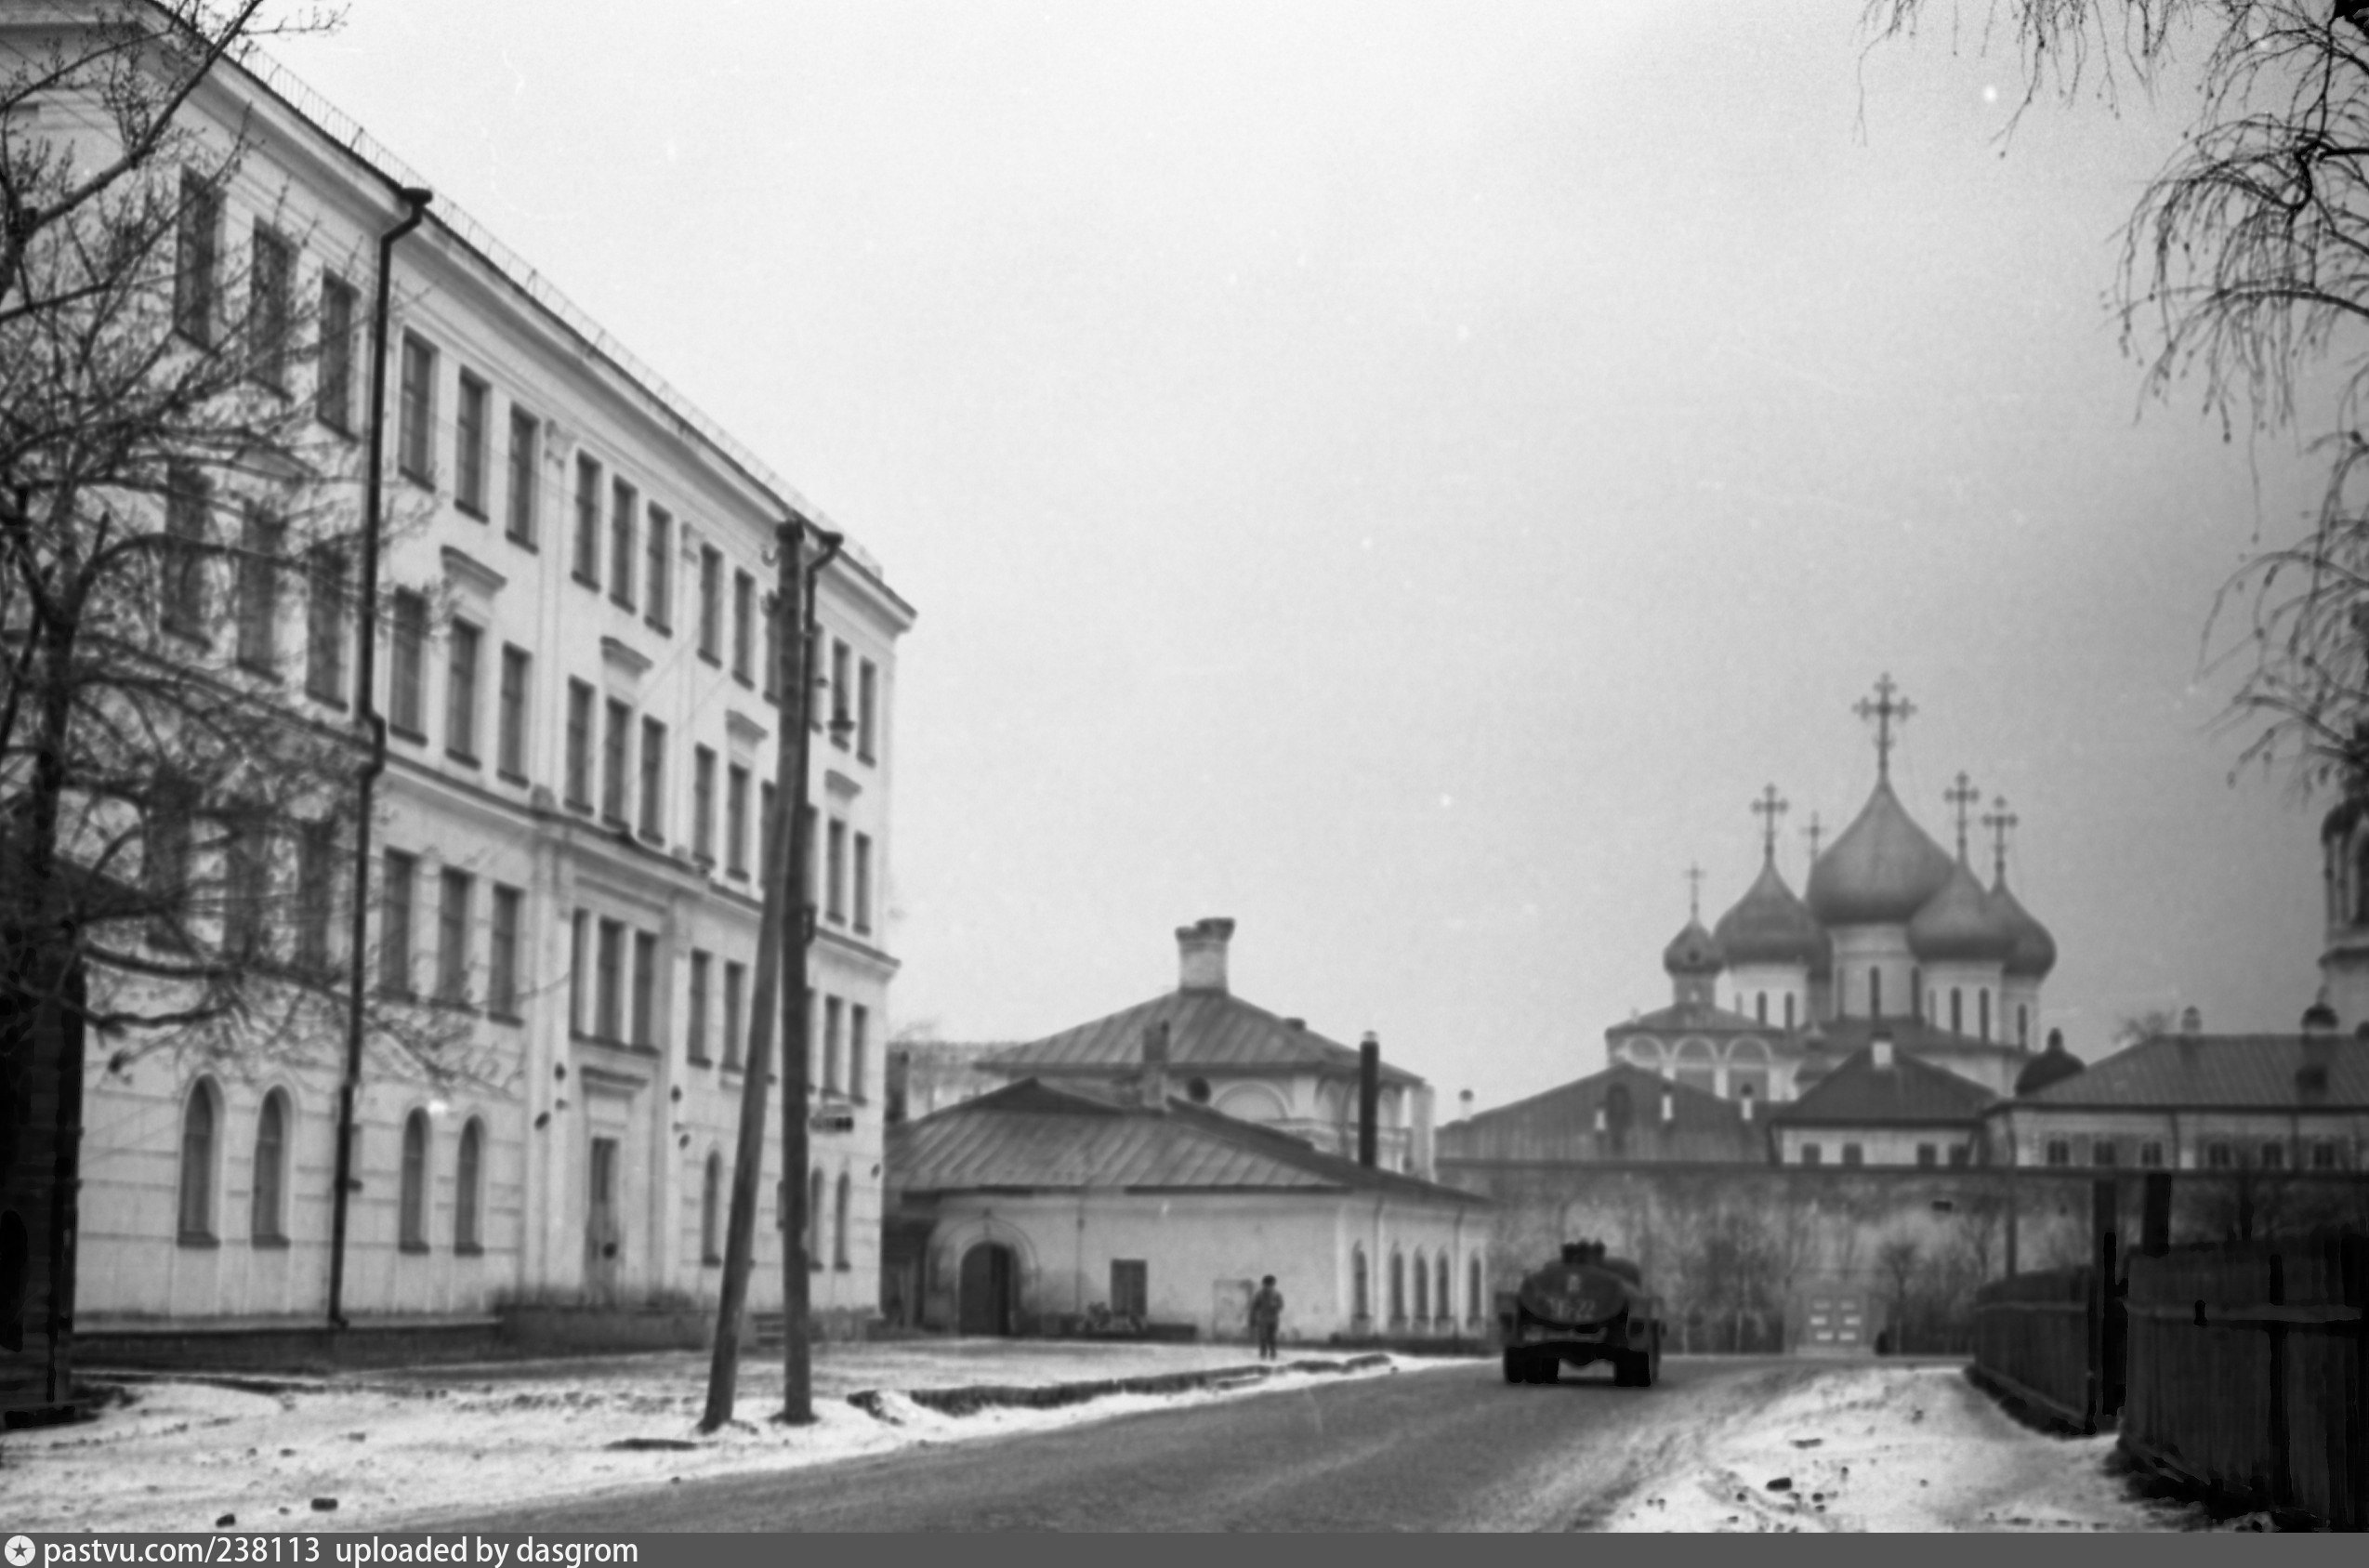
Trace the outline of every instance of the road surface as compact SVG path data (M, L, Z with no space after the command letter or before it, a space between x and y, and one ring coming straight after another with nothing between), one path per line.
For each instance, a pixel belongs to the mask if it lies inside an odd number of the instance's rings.
M1148 1530L1341 1531L1586 1529L1604 1518L1633 1487L1666 1469L1712 1424L1819 1375L1816 1364L1779 1359L1666 1358L1661 1385L1648 1391L1613 1388L1602 1367L1565 1373L1557 1387L1507 1386L1494 1361L1454 1363L1091 1422L1005 1439L932 1445L799 1469L701 1480L440 1522L431 1528L489 1532Z

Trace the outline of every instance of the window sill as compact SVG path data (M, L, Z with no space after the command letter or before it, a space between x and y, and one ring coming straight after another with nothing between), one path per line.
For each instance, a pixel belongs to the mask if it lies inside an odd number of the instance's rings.
M877 755L872 751L860 749L856 754L859 760L868 765L877 765Z
M488 1008L483 1015L491 1021L512 1026L521 1026L524 1022L522 1016L514 1012Z
M630 599L623 598L612 593L609 596L611 604L631 614L638 610L637 602Z
M697 1056L688 1056L685 1062L688 1066L704 1068L713 1066L714 1062L708 1058Z
M702 1258L702 1267L706 1268L716 1268L720 1269L723 1265L723 1260L720 1257L710 1256Z
M428 1255L431 1249L426 1241L407 1239L399 1243L399 1252L408 1255Z
M453 748L448 746L445 753L447 759L472 769L481 769L482 763L480 758L472 753Z
M236 660L238 669L244 674L277 684L283 683L283 679L270 658L254 659L243 656Z
M383 1000L408 1003L414 1003L419 1000L417 994L407 988L392 987L382 984L375 993Z
M407 481L433 493L437 482L431 474L426 474L406 467L399 467L399 476Z
M454 509L480 523L485 523L490 520L488 515L480 506L456 496L454 502Z
M340 438L349 441L355 439L355 433L349 424L321 414L316 410L315 422Z
M273 1234L257 1234L250 1237L250 1247L259 1250L287 1250L291 1245L289 1238L284 1235Z
M178 1245L185 1248L201 1249L218 1249L220 1245L219 1239L210 1233L192 1232L181 1232L178 1237Z
M349 705L343 697L308 689L306 692L308 699L322 705L333 708L342 713L348 711Z
M388 725L388 731L389 735L415 744L426 744L428 739L424 732L394 722L390 720Z
M661 620L645 617L644 625L662 636L671 638L672 630L670 624Z
M698 656L701 661L717 668L721 669L721 662L718 653L704 648L698 650Z
M524 774L507 769L497 769L496 775L501 781L520 787L531 787L531 782Z
M637 836L642 843L662 849L665 847L665 841L662 833L651 828L643 828Z
M842 1259L835 1262L833 1266L834 1272L851 1272L853 1266L849 1261Z
M588 801L571 799L564 802L565 810L588 818L592 815L592 808Z
M739 671L734 671L731 678L735 683L745 689L754 690L753 680L750 676Z
M830 744L836 749L845 752L850 750L849 743L834 735ZM841 721L835 718L832 728L835 731L838 728Z
M579 570L571 572L571 577L573 582L597 593L600 592L600 585L598 579L587 575Z
M731 869L725 874L728 880L744 883L749 880L749 873L744 869Z
M539 553L539 548L532 536L522 535L513 532L506 532L505 537L509 543L532 553Z
M484 1257L485 1249L480 1244L472 1242L456 1244L454 1250L457 1257Z

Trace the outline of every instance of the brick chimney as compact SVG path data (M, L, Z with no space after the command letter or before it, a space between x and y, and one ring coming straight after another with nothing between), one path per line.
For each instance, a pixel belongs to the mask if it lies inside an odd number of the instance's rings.
M1168 1104L1169 1022L1163 1021L1144 1025L1141 1035L1142 1064L1138 1083L1140 1100L1144 1108L1164 1112Z
M1230 917L1207 917L1177 930L1180 968L1179 990L1227 992L1227 948L1236 922Z

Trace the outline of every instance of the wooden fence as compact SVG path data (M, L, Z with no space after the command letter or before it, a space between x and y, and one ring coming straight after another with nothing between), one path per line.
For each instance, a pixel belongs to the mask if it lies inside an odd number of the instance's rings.
M1978 1291L1973 1311L1975 1365L1980 1374L2005 1392L2083 1431L2095 1432L2101 1416L2092 1355L2094 1298L2092 1269L2082 1267L2021 1273L1984 1285Z
M2317 1243L2254 1243L2191 1247L2130 1258L2124 1306L2128 1324L2121 1443L2143 1461L2204 1486L2274 1509L2299 1509L2341 1530L2369 1530L2369 1358L2363 1354L2363 1306L2369 1304L2369 1239L2357 1235Z

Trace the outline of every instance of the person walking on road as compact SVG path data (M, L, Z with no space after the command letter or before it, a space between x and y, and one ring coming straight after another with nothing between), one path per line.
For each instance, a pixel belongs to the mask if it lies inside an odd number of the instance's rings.
M1276 1289L1275 1276L1270 1274L1263 1277L1260 1287L1251 1300L1249 1311L1250 1323L1255 1332L1259 1358L1263 1360L1277 1358L1276 1339L1283 1306L1283 1295Z

